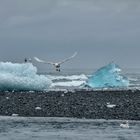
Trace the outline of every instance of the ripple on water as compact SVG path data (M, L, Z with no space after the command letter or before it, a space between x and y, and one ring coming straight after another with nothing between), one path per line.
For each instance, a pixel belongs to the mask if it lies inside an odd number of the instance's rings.
M120 121L114 120L92 120L84 119L64 118L34 118L14 117L0 117L0 134L1 140L28 140L26 139L35 140L44 140L48 139L55 140L62 140L66 139L79 140L90 140L94 138L94 140L102 140L100 139L109 140L127 139L134 140L138 140L140 136L140 131L139 133L140 127L140 121L129 121L130 128L121 128L120 125L123 121L119 120Z

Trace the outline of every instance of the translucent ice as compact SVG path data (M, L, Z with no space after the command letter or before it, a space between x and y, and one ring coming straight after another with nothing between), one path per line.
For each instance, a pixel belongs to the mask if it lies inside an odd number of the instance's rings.
M37 74L37 68L30 63L25 63L21 64L8 62L4 63L5 62L0 62L0 90L43 90L48 89L48 88L51 84L51 80L49 80L46 76L40 75Z
M129 80L119 72L121 72L121 70L118 65L114 64L115 63L111 63L103 67L98 70L88 79L87 84L89 87L96 88L106 88L121 87L127 87L129 84Z

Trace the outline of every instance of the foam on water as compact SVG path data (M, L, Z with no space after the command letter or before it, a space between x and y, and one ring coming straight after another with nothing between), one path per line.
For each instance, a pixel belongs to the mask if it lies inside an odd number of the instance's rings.
M48 89L48 88L51 84L51 80L49 80L46 76L40 75L37 74L37 68L30 63L23 63L23 64L7 62L0 62L0 90L43 90Z
M82 74L78 75L73 75L67 76L59 75L61 76L56 75L58 76L51 75L47 75L48 78L52 80L68 80L66 81L73 80L79 80L77 81L81 80L85 80L84 81L88 79L86 75L85 74Z
M103 67L98 70L88 79L87 84L89 87L96 88L107 88L120 87L118 88L123 87L128 87L129 85L129 80L124 76L120 73L121 71L120 67L117 65L113 63L111 63Z
M53 87L74 87L78 88L80 86L85 83L88 78L86 75L82 74L78 75L69 75L65 76L61 75L55 75L57 76L53 75L47 75L49 78L50 79L53 81L52 86Z
M86 81L68 81L66 82L57 82L52 84L52 87L58 87L56 86L61 87L78 87L86 83L84 82Z

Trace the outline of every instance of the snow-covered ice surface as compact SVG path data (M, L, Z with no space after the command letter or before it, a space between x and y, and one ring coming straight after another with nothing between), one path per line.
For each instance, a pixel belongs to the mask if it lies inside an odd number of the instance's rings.
M140 136L140 121L128 121L129 123L129 128L123 128L119 125L125 122L121 120L92 120L84 119L64 118L34 118L14 117L0 117L0 140L94 140L139 140Z
M23 64L7 62L0 62L0 90L44 90L48 89L51 84L51 80L45 76L43 75L38 75L37 72L37 68L30 63L23 63Z

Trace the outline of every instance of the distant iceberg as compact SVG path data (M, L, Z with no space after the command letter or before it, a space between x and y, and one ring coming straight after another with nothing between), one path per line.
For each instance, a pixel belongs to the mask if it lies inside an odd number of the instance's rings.
M30 63L23 63L23 64L7 62L0 62L0 90L43 90L48 89L51 84L51 80L49 80L46 76L40 75L37 74L37 68Z
M118 88L117 87L121 88L128 87L129 85L129 81L126 77L121 74L121 70L119 66L113 63L111 63L97 70L87 81L86 85L92 88L116 88L114 87Z

